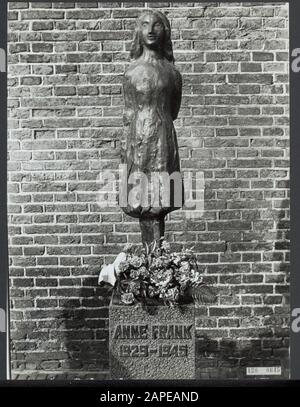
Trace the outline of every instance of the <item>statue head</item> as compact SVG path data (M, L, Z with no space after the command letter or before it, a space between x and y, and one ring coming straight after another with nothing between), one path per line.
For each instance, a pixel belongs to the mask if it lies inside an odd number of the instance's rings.
M148 9L148 10L143 11L137 20L135 32L130 54L131 59L138 59L142 54L144 46L155 49L161 53L169 62L174 62L173 52L171 38L171 29L170 24L165 14L157 10Z

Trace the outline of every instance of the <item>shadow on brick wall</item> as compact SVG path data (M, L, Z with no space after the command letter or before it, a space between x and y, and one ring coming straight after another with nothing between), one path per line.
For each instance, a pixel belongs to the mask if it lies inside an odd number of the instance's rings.
M246 367L276 367L281 366L283 375L274 377L280 379L284 378L289 379L289 361L287 349L280 349L281 354L274 354L274 350L271 346L278 346L278 339L282 341L285 340L277 335L273 335L269 337L262 335L255 339L248 340L246 339L240 340L225 338L219 341L212 339L207 336L198 337L196 341L196 379L247 379L246 371ZM268 344L266 349L263 347L262 343Z
M76 308L72 300L67 301L62 316L64 320L65 334L64 346L68 354L68 359L63 362L61 368L78 372L90 372L93 378L101 379L102 378L108 378L109 370L108 326L108 307L112 289L97 286L97 277L90 277L83 279L83 285L80 292L80 306Z
M198 331L196 338L196 379L238 379L249 378L246 373L247 367L281 367L282 371L281 376L272 376L272 378L285 379L289 378L289 291L289 238L288 234L289 226L287 208L281 208L273 214L276 225L276 235L273 252L269 252L263 260L275 261L274 268L267 278L267 283L277 283L273 295L267 295L261 294L261 304L258 308L252 307L254 315L258 315L262 318L260 326L247 328L247 338L244 329L243 335L238 336L238 328L243 325L242 318L234 330L229 329L229 336L221 339L217 328L210 331L206 329ZM218 326L210 321L215 317L207 316L202 307L198 314L198 318L207 319L202 326ZM260 272L264 271L262 262Z

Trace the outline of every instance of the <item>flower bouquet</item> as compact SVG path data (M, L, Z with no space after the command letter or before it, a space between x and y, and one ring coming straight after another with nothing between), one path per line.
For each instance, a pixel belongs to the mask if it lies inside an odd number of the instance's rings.
M213 302L216 297L209 287L203 282L203 279L198 269L196 258L191 249L185 249L180 252L171 252L169 243L162 239L161 245L158 246L156 242L146 247L127 245L122 253L120 253L113 265L106 266L101 270L99 281L106 281L115 286L116 293L123 304L130 305L140 303L148 305L153 304L162 304L172 306L177 304L194 302L197 304L205 302Z

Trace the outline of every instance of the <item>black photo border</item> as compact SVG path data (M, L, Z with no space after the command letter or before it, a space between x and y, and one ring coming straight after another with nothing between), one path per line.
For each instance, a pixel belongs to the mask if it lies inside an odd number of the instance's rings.
M290 47L290 145L291 173L290 177L291 185L291 243L290 247L291 255L290 280L291 308L291 327L299 309L298 324L300 330L300 212L299 208L300 204L300 161L299 157L300 151L300 98L300 72L294 72L292 68L293 55L292 51L298 48L300 56L300 0L267 0L260 3L289 3L289 27L290 33L289 37ZM0 72L0 121L1 125L0 130L0 309L5 311L6 332L0 332L0 387L6 386L10 387L28 385L28 382L10 381L9 329L9 277L8 254L7 217L7 68L5 72ZM290 335L290 381L273 380L269 379L263 380L249 380L235 381L227 380L221 381L217 380L207 381L199 380L176 383L177 388L180 384L196 386L227 386L236 385L247 386L269 386L273 384L277 387L296 385L295 381L300 379L300 332L291 328ZM124 381L120 382L106 380L99 382L90 383L76 381L76 387L82 387L84 383L90 387L105 387L113 386L115 392L127 386L133 386L145 385L145 381ZM0 0L0 48L7 54L7 8L9 0ZM59 386L74 385L74 382L56 382L44 381L30 382L34 387L47 386ZM153 385L173 387L175 381L147 381L147 387ZM222 3L229 3L234 1L223 0ZM208 1L198 0L200 4ZM240 0L241 3L252 2ZM189 0L181 0L182 3Z

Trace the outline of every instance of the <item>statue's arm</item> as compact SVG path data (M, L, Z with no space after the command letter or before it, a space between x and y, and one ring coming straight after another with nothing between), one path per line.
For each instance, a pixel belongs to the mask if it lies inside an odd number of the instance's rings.
M176 70L175 73L174 90L172 102L172 116L173 120L177 119L181 103L182 95L182 78L180 72Z
M121 152L121 161L124 162L125 160L128 142L130 139L130 126L134 116L134 108L132 98L130 91L129 80L125 73L123 80L123 95L124 101L123 124L123 132L120 145L121 144L120 148Z

